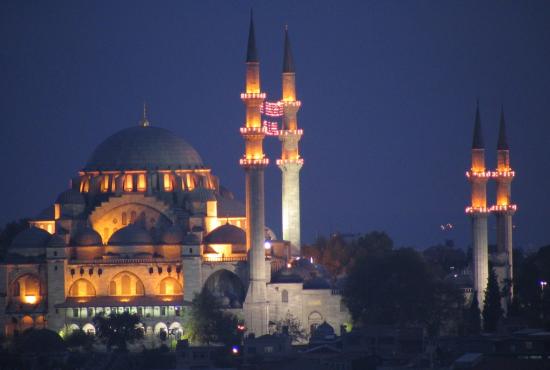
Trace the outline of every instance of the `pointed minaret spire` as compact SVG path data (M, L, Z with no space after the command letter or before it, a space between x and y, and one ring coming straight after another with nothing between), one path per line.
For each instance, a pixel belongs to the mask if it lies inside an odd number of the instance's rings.
M499 134L498 139L497 150L509 150L509 149L506 132L504 113L503 111L503 107L501 107L500 121Z
M148 121L147 114L147 105L145 101L143 104L143 116L141 120L140 121L140 125L144 127L146 127L150 125L150 122Z
M255 31L253 17L253 11L251 8L250 17L250 21L249 32L248 41L246 63L255 62L259 62L258 57L257 48L256 50Z
M479 101L478 99L476 106L476 113L475 120L474 133L473 138L472 149L484 149L484 144L481 126L481 123L479 109Z
M288 25L285 25L285 37L284 52L283 69L283 73L293 73L295 72L293 59L288 32Z

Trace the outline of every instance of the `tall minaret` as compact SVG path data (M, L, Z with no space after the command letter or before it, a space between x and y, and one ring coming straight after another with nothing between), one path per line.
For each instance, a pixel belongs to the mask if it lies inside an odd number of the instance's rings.
M249 285L244 305L245 320L249 333L253 333L257 336L268 333L268 311L266 288L265 236L264 185L264 170L269 162L263 152L263 140L267 131L262 127L261 116L261 106L266 96L260 89L259 61L256 48L253 18L251 13L246 64L246 91L240 95L246 107L246 120L245 127L241 127L240 131L245 141L245 155L240 160L240 165L244 168L246 175L246 194L247 242L249 273Z
M508 287L508 301L512 296L512 258L513 254L512 231L512 217L516 210L516 205L512 204L511 197L511 183L516 173L510 168L510 154L507 140L504 114L502 108L501 112L499 134L497 148L497 167L493 175L497 185L496 204L492 209L496 216L497 224L497 248L496 253L500 265L497 271L501 288L505 286Z
M476 292L481 311L483 309L484 301L484 295L488 281L488 252L487 221L488 211L486 201L486 185L488 180L491 175L491 171L486 171L485 164L485 160L484 147L478 102L476 109L476 113L472 149L472 160L471 169L465 174L471 184L471 205L465 209L472 221L473 247L473 287Z
M282 78L282 102L284 111L283 120L283 126L279 133L279 139L282 143L282 150L281 159L277 160L277 164L282 172L282 221L283 239L290 241L292 256L300 256L301 241L300 236L300 171L304 160L300 157L298 144L304 131L298 128L297 121L297 113L302 103L296 99L295 72L288 31L288 27L285 27L285 39Z

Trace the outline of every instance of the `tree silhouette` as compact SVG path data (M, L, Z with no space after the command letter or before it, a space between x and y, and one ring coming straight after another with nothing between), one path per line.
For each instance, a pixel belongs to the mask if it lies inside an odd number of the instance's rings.
M480 333L481 329L481 312L479 308L479 302L477 298L477 291L474 291L472 301L469 308L467 309L466 316L466 320L467 334L476 335Z
M226 345L233 345L239 342L239 334L237 330L238 320L235 316L229 313L223 312L219 300L207 289L203 289L199 294L195 295L190 308L186 316L184 325L187 338L193 342L208 344L213 343L222 343Z
M121 314L112 313L108 316L98 315L94 317L93 322L97 332L97 336L105 341L108 349L111 350L112 346L116 346L120 352L127 352L127 342L142 338L144 334L142 329L139 325L140 323L138 315L125 312Z
M483 324L485 332L495 332L499 322L502 317L503 313L501 305L501 296L496 274L492 267L489 272L488 284L485 292L485 296L483 314Z

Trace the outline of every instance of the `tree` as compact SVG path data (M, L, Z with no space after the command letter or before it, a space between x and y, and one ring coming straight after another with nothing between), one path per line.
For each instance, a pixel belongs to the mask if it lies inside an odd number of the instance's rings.
M492 267L489 272L488 284L485 292L485 296L483 314L483 324L485 332L495 332L499 322L502 317L503 313L501 305L501 296L496 274Z
M393 249L393 240L384 232L374 231L363 235L357 239L349 243L339 234L332 235L329 239L322 237L317 238L314 244L303 247L303 254L305 258L313 258L314 262L319 263L335 278L344 273L348 273L355 263L360 257L381 255L387 253Z
M212 295L208 289L203 289L200 294L195 295L185 320L185 331L188 339L192 341L206 344L215 343L222 343L226 345L232 345L240 342L240 336L237 327L239 323L238 319L234 315L222 311L219 300Z
M82 330L74 330L64 338L66 345L70 348L74 348L81 347L86 349L90 349L93 343L95 338L93 334L86 333Z
M289 312L287 312L286 316L282 319L275 322L276 332L280 334L287 334L292 340L292 342L301 342L308 338L305 330L302 326L300 320L298 319Z
M479 308L479 304L476 291L474 291L471 304L470 305L466 312L466 330L467 334L472 335L476 335L480 333L481 329L481 312Z
M466 254L462 249L455 248L452 244L448 243L444 245L438 245L427 248L423 251L423 255L426 260L440 277L444 277L452 271L458 271L466 267L467 263Z
M111 350L112 346L116 346L119 351L126 352L127 350L127 343L142 338L144 334L140 324L138 315L125 312L121 314L112 313L108 316L98 315L93 318L94 325L97 329L97 336L105 341L108 349Z
M462 307L462 296L458 288L439 279L435 276L421 254L411 248L404 248L361 257L357 260L350 272L344 290L344 300L356 323L367 325L374 324L389 324L401 326L425 326L433 334L437 333L442 325L456 319Z

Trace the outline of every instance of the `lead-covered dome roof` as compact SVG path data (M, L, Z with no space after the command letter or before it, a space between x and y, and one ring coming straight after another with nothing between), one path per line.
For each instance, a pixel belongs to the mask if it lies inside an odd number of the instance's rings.
M113 233L108 242L109 245L118 245L122 246L127 245L147 245L154 244L154 241L150 233L145 229L137 224L132 224L120 229Z
M79 246L90 246L101 245L103 244L101 235L96 231L90 227L86 227L78 232L74 238L74 243Z
M96 170L106 171L113 170L145 170L168 169L191 169L204 167L201 157L195 149L187 142L166 129L150 126L135 126L120 131L114 134L101 143L93 152L84 169L89 171Z
M46 231L42 229L33 226L16 235L11 244L11 247L42 247L46 246L52 235Z
M218 227L210 232L205 238L205 244L231 244L242 245L246 244L246 232L242 229L228 223Z

